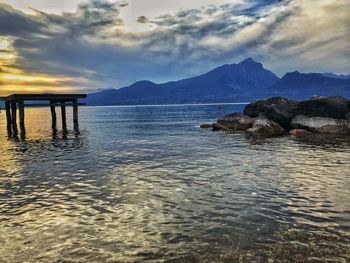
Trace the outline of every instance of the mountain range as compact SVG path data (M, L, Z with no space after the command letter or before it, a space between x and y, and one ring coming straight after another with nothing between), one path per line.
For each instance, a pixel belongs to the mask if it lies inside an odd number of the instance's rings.
M323 73L324 76L333 78L344 79L350 79L350 74L343 74L339 75L332 73Z
M237 64L226 64L218 67L204 74L186 79L159 84L154 83L150 81L139 81L129 86L118 89L106 89L99 92L89 94L85 102L89 105L131 105L154 104L191 103L245 102L261 98L272 96L284 96L296 99L304 99L314 95L338 95L350 97L350 75L338 75L331 73L301 73L297 71L293 72L287 73L281 78L265 68L261 63L255 61L250 57Z

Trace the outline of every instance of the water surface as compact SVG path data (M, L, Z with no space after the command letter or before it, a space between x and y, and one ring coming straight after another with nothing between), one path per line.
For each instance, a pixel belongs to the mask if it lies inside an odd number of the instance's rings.
M26 108L26 124L27 132L25 140L7 138L4 112L0 112L0 262L135 262L139 261L160 262L325 262L350 262L350 138L329 138L314 136L302 139L284 137L262 140L248 138L243 134L216 132L199 129L199 124L212 121L225 113L242 110L243 105L201 105L177 106L108 107L80 107L80 134L51 131L49 110L44 108ZM72 120L70 108L68 120Z

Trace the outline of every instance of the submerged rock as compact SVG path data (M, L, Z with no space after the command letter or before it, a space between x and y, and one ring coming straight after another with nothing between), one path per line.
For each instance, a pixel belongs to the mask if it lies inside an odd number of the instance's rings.
M282 135L285 131L279 124L273 121L268 119L262 114L260 114L258 118L255 121L251 129L246 130L251 134L265 137L272 137L280 135Z
M311 134L311 132L303 129L294 129L292 130L288 133L294 136L304 136L310 134Z
M311 100L303 101L299 102L296 107L292 111L292 116L300 115L304 115L310 117L323 117L338 118L345 119L345 115L350 112L350 110L348 106L348 102L346 98L338 96L333 96L325 97L321 96L317 96L310 99Z
M311 132L330 134L350 134L350 122L344 119L340 119L325 117L309 117L302 115L298 115L293 119L291 123L292 127L304 129Z
M217 122L218 124L223 126L229 129L237 131L244 131L252 127L254 122L254 119L241 113L233 113L224 116L218 119Z
M213 128L212 124L203 124L199 126L201 127L200 128L206 129L211 128Z

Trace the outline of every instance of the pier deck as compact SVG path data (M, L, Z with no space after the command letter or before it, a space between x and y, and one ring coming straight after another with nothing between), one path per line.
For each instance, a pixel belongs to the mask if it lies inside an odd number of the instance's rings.
M49 101L50 103L52 126L53 129L56 129L56 123L57 123L55 107L58 103L61 107L62 124L62 128L65 132L67 130L66 117L66 102L72 103L73 107L73 116L74 130L79 131L78 120L78 99L86 98L88 96L85 94L14 94L4 97L0 97L0 101L4 101L5 103L6 114L7 122L7 129L10 135L17 135L18 133L16 117L17 119L17 107L19 111L19 117L21 134L25 134L25 112L24 114L25 101Z

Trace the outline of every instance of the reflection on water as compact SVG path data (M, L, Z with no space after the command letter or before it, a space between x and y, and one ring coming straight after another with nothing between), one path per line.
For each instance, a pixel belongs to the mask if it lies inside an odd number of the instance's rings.
M48 109L26 109L26 140L7 139L4 114L0 114L0 255L3 262L132 262L136 261L207 262L268 262L323 262L327 259L336 262L350 262L350 138L335 138L314 136L305 138L284 137L264 140L247 139L243 134L215 133L197 128L200 123L208 122L225 113L240 110L243 106L228 105L220 107L204 106L149 107L115 107L81 108L80 124L81 134L74 134L70 125L68 134L52 132Z

